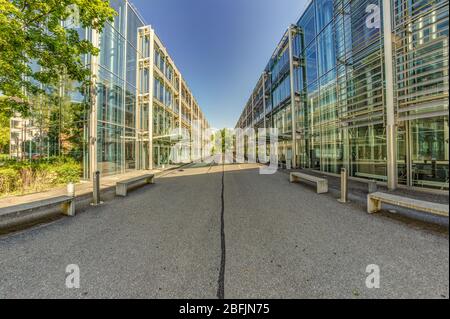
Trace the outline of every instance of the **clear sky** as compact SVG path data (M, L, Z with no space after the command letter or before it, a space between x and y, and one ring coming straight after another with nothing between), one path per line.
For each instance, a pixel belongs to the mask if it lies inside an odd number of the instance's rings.
M273 51L290 23L295 23L306 6L307 0L130 0L137 7L148 24L151 24L161 39L183 75L213 128L234 127L256 83Z

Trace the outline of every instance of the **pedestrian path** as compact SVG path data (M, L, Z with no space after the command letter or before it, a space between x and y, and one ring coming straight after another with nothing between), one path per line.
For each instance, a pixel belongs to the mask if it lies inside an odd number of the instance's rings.
M400 187L393 191L389 191L385 185L379 183L377 186L378 191L418 200L441 204L449 204L449 193L446 191L441 191L421 190L412 188ZM348 178L348 196L350 201L357 203L364 207L367 205L367 196L369 192L369 186L367 181ZM401 216L420 220L422 221L446 225L448 226L449 222L448 217L440 216L436 216L424 213L398 208L400 209L395 208L392 212L400 213ZM329 190L330 194L328 196L340 197L341 183L340 176L333 175L314 170L306 169L308 170L300 170L303 172L314 176L326 178L328 182ZM280 172L288 175L291 172L301 171L297 169L293 169L291 170L280 170Z
M19 195L6 197L0 199L0 209L5 207L27 203L33 201L41 200L68 194L67 193L67 187L61 186L47 191L23 195ZM100 184L101 191L115 186L118 181L124 180L151 173L158 175L180 166L169 166L164 169L158 169L150 171L132 171L122 174L111 176L101 177ZM92 193L93 189L93 185L91 181L81 181L75 185L75 193L77 197L83 196Z
M247 165L217 165L192 168L188 166L164 173L155 185L145 186L132 192L125 198L114 197L98 207L88 207L74 218L62 218L44 226L0 237L0 246L2 269L0 273L0 298L245 298L449 298L449 257L448 230L425 228L420 224L398 222L380 215L368 215L360 204L338 204L333 193L320 195L310 185L300 184L292 185L284 171L269 175L261 175L258 168ZM68 289L65 285L66 266L74 264L80 268L80 289ZM381 289L369 289L366 285L368 265L377 265L381 272Z

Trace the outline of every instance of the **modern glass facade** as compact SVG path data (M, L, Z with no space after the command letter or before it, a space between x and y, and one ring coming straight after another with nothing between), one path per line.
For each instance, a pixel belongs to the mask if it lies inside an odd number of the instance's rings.
M179 158L194 160L200 155L193 152L192 143L194 120L199 122L198 132L204 132L208 125L204 115L164 46L152 28L146 25L134 7L127 1L119 1L114 6L118 14L113 23L108 25L100 35L92 35L93 40L97 39L101 54L95 58L97 66L92 66L92 73L97 75L96 107L91 114L91 118L97 118L97 123L90 122L91 127L96 126L97 137L90 149L90 154L95 153L98 160L92 160L87 156L91 171L99 170L105 175L121 173L131 170L160 168L177 162ZM180 145L181 135L185 136L185 146L175 148L175 150L184 154L174 154L174 144Z
M153 29L147 25L138 29L138 48L142 53L138 58L138 91L137 102L141 120L138 126L138 140L140 145L144 145L144 149L141 153L140 166L144 168L160 167L183 158L189 158L193 160L200 159L204 153L206 144L206 130L209 125L196 100L163 44ZM152 150L148 154L147 150Z
M39 139L45 141L44 146L32 153L42 157L53 155L72 155L76 148L76 156L83 164L84 178L89 179L96 170L100 171L102 175L113 175L135 170L153 169L179 163L178 160L194 160L201 156L205 131L209 124L184 80L154 30L147 26L133 5L128 1L110 1L111 6L118 12L113 22L106 24L101 34L89 29L80 29L79 34L83 39L87 39L100 49L99 56L83 56L84 62L91 69L93 85L91 92L84 95L77 93L75 84L67 85L58 93L65 103L43 107L45 103L40 103L36 110L40 109L47 119L51 116L55 117L54 128L48 125L49 121L39 121L22 120L28 127L28 131L39 132ZM75 122L70 136L77 139L73 144L69 143L66 131L68 121ZM11 122L17 129L11 130L16 136L30 136L20 132L24 125L18 125L16 120ZM13 145L11 156L24 153L17 150L24 148ZM178 154L172 154L174 144L184 144L176 149ZM198 146L194 149L192 143L195 137ZM69 23L66 27L77 28ZM75 104L80 106L74 109Z
M331 173L339 173L342 167L347 167L351 176L388 182L388 168L394 166L397 176L395 183L411 186L442 189L449 188L448 112L448 1L423 1L409 0L401 1L363 0L359 1L339 0L313 0L308 6L297 23L289 28L283 36L261 77L236 126L241 128L252 127L275 127L279 129L279 160L288 166L314 169ZM388 74L384 50L385 39L383 29L383 3L390 3L391 24L393 49L392 56L393 74ZM392 78L394 85L393 111L388 108L386 80ZM392 141L387 138L388 120L390 116L395 120L395 133ZM263 83L265 92L262 111L256 101ZM394 144L397 160L389 160L388 151L389 142Z

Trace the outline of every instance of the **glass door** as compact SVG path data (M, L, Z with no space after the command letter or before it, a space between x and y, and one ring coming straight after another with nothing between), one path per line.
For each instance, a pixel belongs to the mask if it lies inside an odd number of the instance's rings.
M441 117L439 118L431 118L414 120L409 123L409 137L411 154L409 166L411 170L411 186L415 186L428 188L449 189L449 134L448 117Z

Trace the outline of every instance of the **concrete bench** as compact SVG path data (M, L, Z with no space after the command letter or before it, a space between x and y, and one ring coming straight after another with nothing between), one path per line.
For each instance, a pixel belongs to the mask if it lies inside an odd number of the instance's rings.
M326 179L310 175L297 172L292 172L294 173L290 173L290 181L291 183L295 182L299 182L303 180L316 183L317 187L317 193L319 194L328 192L328 180Z
M65 195L61 196L29 202L0 209L0 215L6 216L4 215L18 214L29 211L41 209L50 207L60 205L62 213L68 216L75 216L75 197Z
M434 187L444 190L449 188L449 184L447 180L447 182L439 182L422 180L418 180L414 182L422 187L425 186Z
M355 176L367 179L376 180L387 181L387 177L385 176L378 175L374 174L370 174L366 173L357 172L356 171Z
M375 192L367 195L367 212L371 214L380 211L382 203L408 208L433 214L448 217L449 215L449 206L445 204L441 204L418 200L396 195L389 194L380 192Z
M154 174L148 174L140 176L121 181L116 183L116 195L119 196L123 196L123 197L127 196L128 189L133 187L140 186L146 184L154 184Z

